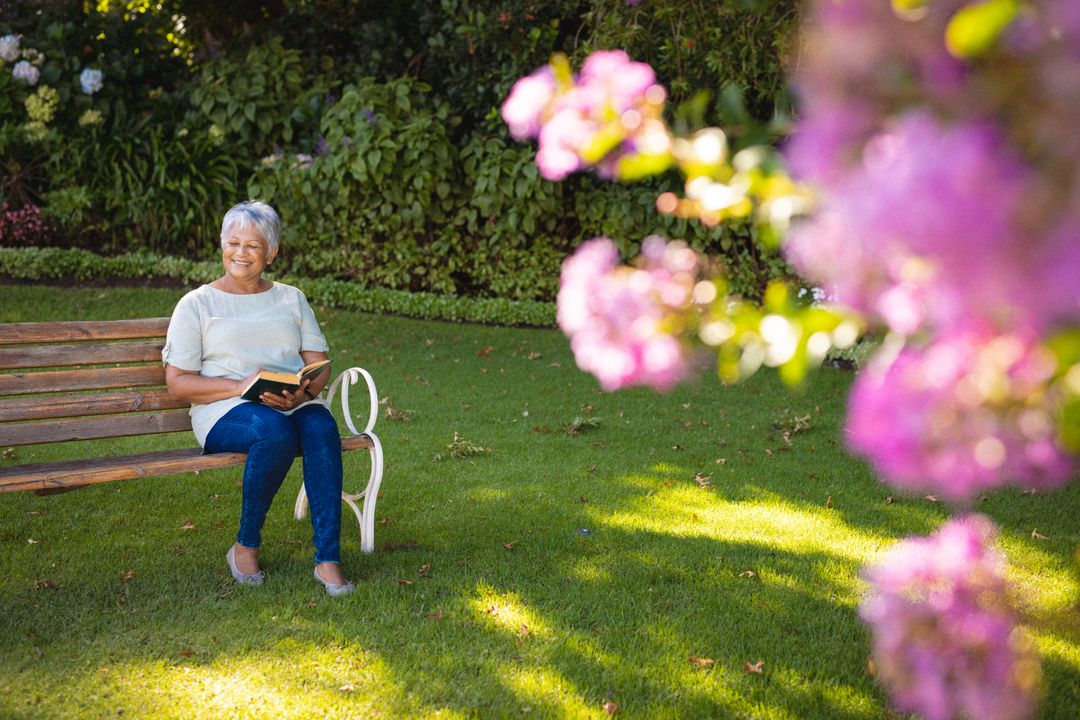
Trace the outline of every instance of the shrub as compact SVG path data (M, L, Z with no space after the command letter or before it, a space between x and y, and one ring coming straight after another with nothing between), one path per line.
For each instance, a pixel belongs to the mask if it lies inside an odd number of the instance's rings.
M250 194L276 205L285 223L286 252L283 258L290 271L311 275L331 275L363 280L367 284L396 288L453 292L460 259L455 257L454 237L448 223L458 191L457 152L448 139L448 127L452 121L449 104L432 102L427 86L406 78L383 84L367 78L345 88L339 101L323 115L320 128L325 140L326 153L313 157L276 155L266 159L249 184Z

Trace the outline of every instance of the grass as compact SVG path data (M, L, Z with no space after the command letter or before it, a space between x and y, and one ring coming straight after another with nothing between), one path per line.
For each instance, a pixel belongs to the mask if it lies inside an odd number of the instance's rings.
M387 450L387 472L377 514L375 554L361 555L355 525L345 525L344 564L359 592L331 601L311 579L310 526L290 518L300 472L290 475L266 524L262 557L270 581L260 589L235 586L224 565L240 505L236 470L107 484L59 496L0 494L0 718L170 717L599 718L613 702L626 718L887 718L885 699L867 672L867 633L857 618L861 566L905 534L930 532L948 516L945 508L924 499L898 498L844 451L840 428L851 373L825 368L799 393L789 392L768 371L735 388L708 379L662 396L641 389L606 395L575 366L558 332L445 324L317 309L338 370L357 363L372 371L385 401L377 430ZM1074 717L1080 702L1080 576L1076 561L1080 483L1047 497L998 492L978 505L998 522L1024 610L1038 625L1047 676L1042 718ZM0 321L168 315L181 291L77 289L0 286ZM57 457L71 449L15 449L14 463ZM129 451L141 441L98 443L97 452ZM365 458L350 452L349 469L366 477ZM179 435L159 442L190 444Z

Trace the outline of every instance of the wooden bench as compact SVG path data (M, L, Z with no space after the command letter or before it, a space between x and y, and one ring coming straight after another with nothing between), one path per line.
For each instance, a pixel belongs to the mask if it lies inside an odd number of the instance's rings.
M173 398L164 386L165 376L161 358L169 317L137 320L0 324L0 448L192 431L187 403ZM29 490L39 494L51 494L101 482L157 476L243 465L246 453L203 454L199 447L121 455L105 454L73 460L11 465L0 468L0 492ZM374 550L374 511L383 470L383 452L378 438L372 431L378 412L378 397L371 375L361 368L351 368L340 374L326 392L330 403L340 391L342 413L351 434L342 438L342 451L366 449L371 455L370 473L363 491L353 494L343 492L342 500L351 507L360 526L362 552L369 553ZM370 412L365 429L357 431L349 406L349 387L365 379L370 399ZM294 508L298 520L306 515L307 501L302 486Z

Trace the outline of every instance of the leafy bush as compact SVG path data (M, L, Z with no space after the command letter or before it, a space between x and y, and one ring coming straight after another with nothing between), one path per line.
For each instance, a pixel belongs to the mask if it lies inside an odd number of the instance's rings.
M788 103L784 69L797 29L799 3L794 0L747 0L721 3L698 0L655 0L630 6L623 0L594 0L583 20L591 32L579 50L582 57L598 49L622 48L635 59L651 64L677 104L690 99L697 89L708 88L714 92L715 103L712 114L703 119L711 125L719 119L730 120L728 103L733 99L722 92L727 87L745 94L746 106L751 116L760 120L770 120L778 110L786 114ZM725 122L725 128L738 130L738 123Z
M365 283L384 287L454 292L459 260L454 257L453 238L448 223L457 190L457 152L449 140L450 108L445 102L436 104L427 95L429 87L407 78L383 84L367 78L345 88L339 101L322 116L321 127L327 152L318 156L275 156L267 159L249 183L250 194L274 204L285 222L286 262L290 271L311 275L330 275L362 279Z
M215 128L257 156L270 154L278 143L286 144L312 135L329 89L321 74L332 68L333 62L326 58L318 70L302 59L299 51L285 48L281 37L275 37L265 44L254 46L242 57L223 55L204 64L198 81L191 92L191 102Z

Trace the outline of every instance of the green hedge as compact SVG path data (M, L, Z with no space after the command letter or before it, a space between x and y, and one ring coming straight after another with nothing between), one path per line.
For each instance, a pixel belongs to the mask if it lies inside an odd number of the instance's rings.
M555 306L545 302L473 298L365 287L356 283L330 279L313 279L284 275L275 279L299 287L312 303L343 309L375 313L387 313L423 319L503 325L545 327L554 326ZM133 253L107 258L82 249L0 247L0 276L21 280L144 280L165 279L175 280L187 286L209 282L221 276L220 262L202 262L147 253Z

